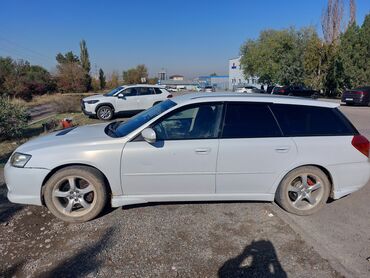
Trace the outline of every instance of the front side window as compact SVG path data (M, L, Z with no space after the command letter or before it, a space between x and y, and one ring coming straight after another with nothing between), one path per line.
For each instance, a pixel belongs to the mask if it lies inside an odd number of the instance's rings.
M153 126L158 140L207 139L217 138L221 119L222 104L214 103L207 103L203 104L191 105L176 110Z
M232 102L227 104L222 135L222 138L242 138L277 137L281 136L281 132L267 104L263 103L243 102Z
M176 103L170 100L166 100L148 109L136 115L127 121L125 121L119 124L115 129L112 135L114 137L122 137L127 135L141 126L154 118L158 116L167 110L175 106L177 104Z
M123 93L125 97L136 96L138 93L138 89L136 88L129 88L125 90L124 89Z

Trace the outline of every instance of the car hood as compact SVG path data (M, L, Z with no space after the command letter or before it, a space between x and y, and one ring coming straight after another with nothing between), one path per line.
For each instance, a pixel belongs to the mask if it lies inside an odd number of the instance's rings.
M104 130L108 123L89 125L79 127L75 127L54 132L48 135L43 136L33 139L22 145L16 150L18 152L30 154L35 151L47 148L61 148L71 146L80 146L78 145L84 146L98 143L102 141L112 140L113 138L107 135Z
M95 100L99 100L107 97L101 94L97 94L99 95L88 96L90 97L83 98L83 101Z

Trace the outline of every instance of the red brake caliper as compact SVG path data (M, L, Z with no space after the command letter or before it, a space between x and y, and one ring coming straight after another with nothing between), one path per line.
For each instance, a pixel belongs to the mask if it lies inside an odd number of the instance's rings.
M315 184L313 180L310 178L308 178L307 181L308 186L313 186Z

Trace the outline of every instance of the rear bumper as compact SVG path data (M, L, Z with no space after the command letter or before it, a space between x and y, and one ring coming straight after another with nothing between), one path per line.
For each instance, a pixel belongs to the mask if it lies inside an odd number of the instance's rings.
M327 168L332 175L334 185L333 196L334 199L337 199L354 192L362 188L369 182L370 178L370 165L369 161L363 161L365 162L346 164L341 164L328 166Z
M368 96L364 95L363 97L359 97L358 95L348 95L346 94L342 96L341 101L345 103L357 105L368 105L370 101L370 98Z
M50 170L46 169L34 168L18 168L10 166L8 162L4 169L5 182L8 189L8 193L7 196L10 202L15 203L23 204L42 205L41 192L42 183Z

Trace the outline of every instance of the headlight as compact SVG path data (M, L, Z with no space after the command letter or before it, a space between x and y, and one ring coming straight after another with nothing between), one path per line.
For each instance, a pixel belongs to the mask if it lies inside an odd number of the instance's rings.
M85 101L85 103L90 104L94 104L100 101L98 100L92 100L88 101Z
M14 153L11 158L10 160L10 164L15 167L23 168L31 158L31 155L19 153Z

